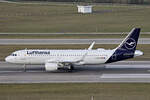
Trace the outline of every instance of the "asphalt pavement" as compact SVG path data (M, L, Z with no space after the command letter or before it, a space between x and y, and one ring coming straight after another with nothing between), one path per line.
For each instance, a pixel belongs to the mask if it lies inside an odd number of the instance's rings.
M104 65L99 65L79 66L75 66L75 70L72 72L61 71L57 72L46 72L44 66L45 65L27 65L26 70L26 72L24 72L24 70L23 65L10 64L5 62L0 62L0 83L91 83L95 82L102 83L112 82L117 83L150 83L150 62L148 61L123 61L125 62L121 62Z
M94 40L96 43L97 44L119 44L121 43L123 39L113 38L114 39L107 38L105 39L0 39L0 45L17 45L15 44L20 45L37 45L42 44L40 45L53 44L89 44L93 42ZM140 38L138 42L138 44L150 44L150 38Z

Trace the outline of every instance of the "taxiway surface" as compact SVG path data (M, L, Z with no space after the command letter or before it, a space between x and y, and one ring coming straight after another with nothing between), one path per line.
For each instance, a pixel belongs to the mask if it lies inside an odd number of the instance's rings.
M77 82L75 83L82 82L106 82L126 82L126 83L130 82L149 83L150 83L150 62L148 61L124 61L116 63L104 65L98 65L80 66L76 66L76 68L73 72L69 73L65 72L46 72L44 68L44 65L28 65L26 68L26 72L24 72L24 69L22 65L9 64L9 63L4 62L0 62L0 83L60 83Z
M89 44L93 42L94 40L96 43L97 44L119 44L121 43L123 39L113 38L114 39L107 38L105 39L0 39L0 45L14 45L18 44L18 45L20 44L21 45L25 44L23 45L35 45L44 44L42 45L51 44ZM150 44L150 38L140 38L138 42L138 44Z

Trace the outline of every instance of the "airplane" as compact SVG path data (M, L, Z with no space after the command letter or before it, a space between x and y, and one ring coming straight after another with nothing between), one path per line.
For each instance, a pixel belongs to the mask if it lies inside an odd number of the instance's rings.
M5 58L5 61L11 63L28 65L26 64L45 64L45 70L48 71L56 71L62 69L66 69L70 71L74 70L74 66L77 65L97 65L110 63L125 60L130 58L134 58L134 57L143 55L143 52L139 50L136 50L136 48L140 32L141 29L139 28L133 28L131 31L122 42L121 44L114 49L110 50L106 50L101 48L96 49L92 49L95 43L94 41L91 45L90 45L88 49L77 49L71 50L73 49L61 50L51 50L45 49L47 50L31 49L19 50L14 52L10 55Z

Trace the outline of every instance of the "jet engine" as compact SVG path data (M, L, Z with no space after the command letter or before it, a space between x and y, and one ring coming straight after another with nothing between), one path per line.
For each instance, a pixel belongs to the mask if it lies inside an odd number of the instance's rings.
M59 66L58 65L57 63L46 63L45 66L45 70L48 71L57 71Z

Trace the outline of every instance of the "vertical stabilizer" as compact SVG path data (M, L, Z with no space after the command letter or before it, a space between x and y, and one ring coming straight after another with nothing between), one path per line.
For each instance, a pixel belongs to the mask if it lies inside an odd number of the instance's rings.
M138 40L140 32L140 28L133 28L131 31L122 42L117 48L118 49L124 49L128 50L135 51Z
M137 44L140 32L141 29L139 28L133 28L132 30L126 37L119 46L115 49L113 54L112 55L108 60L106 63L109 63L118 61L126 59L133 58L134 57L134 53L136 49Z

